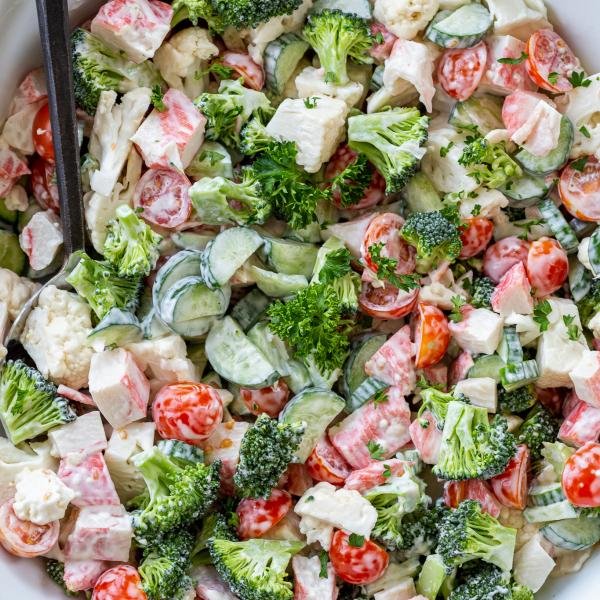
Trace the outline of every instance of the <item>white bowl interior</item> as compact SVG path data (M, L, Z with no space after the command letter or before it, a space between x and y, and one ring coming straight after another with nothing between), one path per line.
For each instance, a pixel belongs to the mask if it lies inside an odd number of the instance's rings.
M41 64L34 0L0 0L0 35L2 70L2 85L0 89L0 115L4 115L16 87L23 76L31 69ZM595 73L600 71L600 4L595 0L545 0L552 11L552 21L580 57L589 71ZM0 598L24 600L64 600L65 596L49 582L38 561L19 559L9 555L0 548ZM598 600L600 596L600 552L596 552L579 573L558 579L549 580L537 597L541 600ZM79 23L93 15L96 8L104 2L97 0L68 0L72 10L72 23Z

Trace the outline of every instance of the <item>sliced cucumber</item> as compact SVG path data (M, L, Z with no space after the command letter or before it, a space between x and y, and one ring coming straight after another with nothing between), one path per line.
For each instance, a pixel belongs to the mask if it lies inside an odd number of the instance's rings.
M505 326L503 330L503 335L497 352L501 359L507 364L523 362L523 351L518 333L516 331L516 326Z
M385 342L388 337L384 334L378 334L368 333L353 342L351 347L349 356L344 365L343 372L343 376L341 384L346 398L350 398L354 392L367 377L364 368L365 364Z
M569 260L569 285L572 297L575 302L578 302L586 296L590 290L593 277L592 276L589 270L584 267L575 256L571 256Z
M476 3L470 3L462 6L453 11L440 11L434 18L426 30L425 37L442 48L467 48L473 46L483 39L492 25L493 19L491 14L483 5Z
M547 175L562 168L568 160L573 142L574 135L573 126L571 122L568 118L563 116L561 120L559 141L557 147L544 157L539 157L535 156L522 148L514 157L526 171L534 175Z
M376 67L373 73L370 81L369 86L370 91L376 92L384 86L383 79L383 75L385 68L383 64Z
M568 519L577 518L579 513L568 500L563 500L558 502L546 505L533 507L529 507L524 510L524 517L528 523L538 523L558 521Z
M158 316L156 311L153 308L144 318L141 324L142 331L144 339L155 339L169 335L171 333L171 329L167 327L162 319Z
M544 219L557 240L568 254L577 253L579 242L574 232L570 227L562 213L550 198L546 198L539 203L538 207Z
M308 388L293 398L284 408L279 417L279 422L290 424L304 423L306 427L299 447L296 453L297 458L301 463L305 462L321 437L323 436L328 426L343 409L345 404L344 400L332 391L316 388Z
M403 192L408 210L412 213L427 212L431 212L443 209L443 204L437 191L428 177L421 170L408 180Z
M512 179L504 186L498 189L509 199L511 207L518 208L525 208L537 204L549 191L544 177L536 177L526 173L518 179Z
M354 391L347 401L346 408L348 412L353 412L365 404L379 391L388 388L390 385L374 377L367 377Z
M307 388L312 386L312 380L309 372L306 366L300 361L292 358L288 363L287 367L289 374L284 377L286 383L291 390L296 394Z
M311 12L316 13L326 10L338 10L346 14L355 15L363 19L370 20L372 16L371 6L368 0L317 0L314 4Z
M529 498L534 506L547 506L566 500L560 483L551 483L551 484L536 486L532 487L529 491Z
M265 83L268 89L273 93L280 96L283 92L287 83L301 60L309 48L309 44L297 34L291 33L286 33L268 44L265 50L264 55Z
M474 378L489 377L493 379L498 383L501 381L501 377L500 372L506 365L504 361L498 355L494 354L495 355L483 355L476 359L473 365L468 372L468 378Z
M177 232L171 235L171 239L176 246L182 249L187 249L199 251L203 250L215 237L215 235L194 233L195 232L187 232Z
M167 324L189 322L199 318L215 316L220 317L225 313L228 307L231 295L231 289L228 285L213 289L208 288L201 276L190 276L182 279L168 289L162 300L160 307L160 314Z
M291 275L301 275L307 278L311 277L319 248L315 245L297 241L277 238L265 238L263 249L269 265L279 273Z
M250 329L261 317L271 301L267 296L257 289L253 289L240 300L236 303L231 312L231 316L237 321L244 331Z
M600 227L598 227L593 233L590 237L588 245L588 258L594 278L600 277Z
M229 381L244 387L259 388L271 385L279 378L279 374L262 353L248 338L238 324L231 317L227 316L221 320L215 323L208 334L205 345L206 356L212 367L220 376Z
M182 250L171 257L158 271L152 291L152 298L155 311L159 309L162 299L169 288L182 278L195 275L200 275L202 259L202 253L194 250Z
M580 240L591 235L597 226L597 223L593 222L589 222L580 220L576 218L574 218L569 221L570 228L574 231L576 235Z
M26 264L26 256L20 246L18 236L12 232L0 228L0 267L8 269L19 275L23 272Z
M265 294L270 297L281 298L291 295L307 287L308 283L307 278L302 275L288 275L265 270L255 266L251 266L250 271L256 281L257 287Z
M470 129L475 126L480 133L484 135L495 129L500 129L504 127L502 119L502 102L499 98L489 95L481 95L483 96L468 98L470 99L455 104L449 116L449 123L458 129Z
M87 340L90 345L102 349L113 346L123 346L129 343L139 341L142 337L142 328L137 318L131 313L118 308L112 308L88 335Z
M542 528L541 532L548 541L558 547L570 550L580 550L591 547L600 540L600 518L579 518L575 519L569 519L552 523Z
M202 266L202 275L209 287L218 287L228 282L235 273L254 253L263 243L262 237L254 230L243 227L233 227L218 234L214 240L208 244L203 253Z
M539 376L539 369L536 360L529 360L518 363L508 364L500 370L501 382L506 391L512 391L535 381Z
M174 321L166 324L170 329L185 339L191 341L197 341L208 333L217 320L218 316L207 316L185 321Z
M16 210L11 210L6 207L6 203L4 198L0 198L0 220L6 223L13 224L17 222L18 214Z
M277 371L281 376L286 376L290 373L289 369L290 357L285 344L278 336L271 331L267 323L263 322L258 322L247 333L248 338L262 353L269 362Z

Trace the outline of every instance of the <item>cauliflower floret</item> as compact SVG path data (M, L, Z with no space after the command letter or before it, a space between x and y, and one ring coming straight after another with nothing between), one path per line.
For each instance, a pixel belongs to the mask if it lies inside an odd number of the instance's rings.
M434 305L444 310L451 310L453 307L452 298L457 295L455 291L438 282L432 282L431 284L422 286L419 292L419 298L421 302Z
M426 28L430 20L434 17L438 10L439 6L439 0L375 0L373 12L374 18L384 24L388 30L398 37L404 39L409 40L415 38L418 33Z
M471 218L476 206L479 206L478 216L489 218L495 218L500 213L500 209L507 207L509 202L505 195L498 190L494 189L490 189L480 188L472 194L461 199L460 204L460 216L465 219Z
M324 69L308 66L299 73L295 78L295 82L298 98L307 98L316 95L322 95L343 100L351 108L359 104L363 96L364 87L361 83L354 81L350 81L346 84L342 85L336 85L325 81L325 74Z
M17 475L15 483L16 490L13 508L15 513L20 519L40 525L44 525L63 518L68 505L76 495L74 491L64 484L58 476L51 469L26 469Z
M497 34L509 34L521 40L526 41L532 33L540 29L552 29L552 25L547 21L547 10L543 0L486 0L487 7L494 18L494 32Z
M109 221L115 217L117 207L124 204L131 205L135 188L141 176L143 162L135 148L131 148L127 161L126 171L122 181L116 184L111 195L107 196L94 192L90 192L84 196L84 202L86 222L89 231L92 244L98 252L102 252L106 234L106 227Z
M187 358L187 349L184 341L179 335L172 335L162 338L128 344L125 348L131 352L140 368L145 371L149 371L152 377L160 381L170 383L180 381L193 381L198 379L198 371L192 361Z
M5 303L8 311L8 315L11 320L14 320L23 306L35 292L39 289L39 285L23 277L20 277L12 271L4 268L0 268L0 302Z
M159 69L162 76L170 87L183 91L190 99L194 99L205 90L206 81L204 77L198 75L206 68L206 61L219 53L218 48L213 42L209 31L198 27L190 27L175 34L159 48L154 57L154 62Z
M138 88L125 94L122 98L120 103L116 105L117 95L114 91L105 91L101 93L90 140L90 155L99 161L99 168L90 174L90 185L92 190L107 197L112 193L122 171L132 146L130 139L139 127L150 104L151 91L147 88Z
M330 524L322 520L307 515L303 515L300 520L299 527L300 532L305 535L308 544L319 543L324 550L329 550L333 533L333 525Z
M28 317L21 339L23 346L35 362L38 369L43 375L58 384L63 384L75 389L87 386L90 363L93 351L87 344L87 336L92 328L90 310L89 306L75 294L57 288L51 285L43 289L39 296L38 305Z

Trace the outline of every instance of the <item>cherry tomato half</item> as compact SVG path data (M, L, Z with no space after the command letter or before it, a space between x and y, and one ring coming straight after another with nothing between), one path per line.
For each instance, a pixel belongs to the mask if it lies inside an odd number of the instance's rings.
M10 499L0 507L0 544L10 553L16 556L27 558L41 556L48 553L58 542L59 528L59 521L54 521L45 525L38 525L28 521L21 520L15 513L13 508L14 500Z
M368 282L363 282L361 293L359 297L359 304L361 311L370 316L382 319L399 319L410 313L413 309L417 301L419 293L418 289L411 290L407 292L398 289L387 283L382 287L376 287Z
M45 210L50 209L57 213L59 212L59 205L58 190L55 177L55 166L45 161L39 156L34 156L30 163L32 192L37 203Z
M256 498L244 498L239 504L236 510L239 519L239 523L237 529L239 537L243 540L260 537L281 521L290 510L292 506L292 499L290 494L284 490L274 489L268 499Z
M460 253L459 258L470 258L475 256L484 251L487 247L492 237L494 225L492 221L483 217L475 217L466 220L460 231L460 236L462 244L462 248Z
M560 288L568 276L569 266L567 254L557 241L552 238L543 237L533 242L532 242L529 250L526 267L528 278L538 297L542 297L550 294Z
M373 582L381 576L389 564L389 555L382 547L370 540L364 540L362 546L358 547L350 544L350 537L348 533L339 530L334 533L329 554L331 563L337 575L346 582L357 585L363 585Z
M97 581L93 589L92 600L147 600L147 596L143 590L139 573L135 568L129 565L118 565L104 572Z
M566 497L573 505L583 507L600 507L600 443L589 442L575 452L566 462L562 477L562 486Z
M578 60L573 52L562 38L552 30L543 29L534 33L529 39L527 46L527 53L526 68L531 79L540 87L554 93L561 93L570 91L574 88L568 78L580 65Z
M339 486L343 485L345 480L351 472L351 467L337 450L325 435L319 441L313 450L306 462L307 469L309 474L313 480L327 482Z
M248 54L235 52L225 52L220 60L221 64L234 70L243 80L245 86L260 92L264 85L265 77L263 68L252 60Z
M54 163L54 151L49 108L47 103L39 109L34 118L32 126L32 136L35 150L46 162Z
M470 480L452 481L445 482L444 487L444 503L451 508L456 508L463 500L468 499L479 501L483 511L497 518L501 511L501 506L490 489L487 482L475 479Z
M485 72L488 53L486 44L482 41L475 46L463 49L451 49L445 50L438 64L437 77L440 84L446 93L451 97L459 101L467 100L476 90Z
M176 170L161 167L157 168L151 168L139 179L134 192L134 207L143 209L142 217L149 222L167 228L174 228L184 223L189 217L191 210L191 203L188 193L191 184L185 175Z
M495 495L502 504L507 507L522 510L526 507L528 484L528 473L530 457L530 452L526 445L519 445L515 456L510 460L505 469L504 472L492 478L490 482Z
M558 188L561 200L568 211L575 217L583 221L600 222L600 161L594 157L588 157L583 168L574 168L572 163L563 170L559 181Z
M513 266L520 261L525 265L527 260L530 243L513 236L509 236L488 247L484 256L483 271L485 275L491 279L494 283L498 283L504 274Z
M431 366L439 362L444 356L450 341L450 335L447 318L441 310L435 306L423 303L417 304L417 316L415 322L415 343L417 350L415 368L423 368Z
M177 439L190 444L198 444L210 436L222 420L223 416L222 400L216 389L209 385L203 383L189 382L181 382L164 386L156 395L152 408L153 418L160 436L166 439Z
M258 389L240 388L240 396L244 403L253 415L258 415L264 413L273 418L277 417L287 402L289 395L289 388L283 379L279 379L274 385Z

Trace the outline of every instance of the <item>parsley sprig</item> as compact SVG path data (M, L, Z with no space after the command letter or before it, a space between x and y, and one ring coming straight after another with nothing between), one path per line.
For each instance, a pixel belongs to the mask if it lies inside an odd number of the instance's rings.
M552 306L548 300L543 300L536 305L534 309L534 314L533 319L538 325L540 333L541 332L547 331L549 327L549 321L548 316L552 311Z
M407 292L419 287L419 276L415 274L408 275L404 274L398 275L396 271L398 264L398 260L393 258L384 256L381 254L384 247L384 242L378 242L369 246L368 252L372 262L377 267L376 272L378 279L386 281L397 288Z
M514 58L506 57L498 59L497 62L502 64L517 65L522 63L529 57L527 53L526 52L522 52L520 56L516 58Z
M563 322L567 328L567 333L569 340L574 341L578 340L581 332L579 327L574 323L575 315L563 315Z

